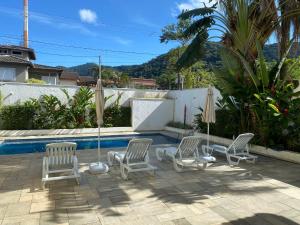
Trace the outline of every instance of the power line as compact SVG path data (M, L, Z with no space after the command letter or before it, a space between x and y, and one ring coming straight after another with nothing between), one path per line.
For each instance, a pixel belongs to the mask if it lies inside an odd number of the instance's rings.
M41 54L50 55L63 57L67 57L82 58L97 58L100 56L92 55L94 56L90 55L91 56L85 55L86 56L81 55L77 55L65 54L53 53L38 51L35 52Z
M78 49L88 50L101 52L109 52L125 54L129 54L144 55L148 55L157 56L161 54L155 53L145 52L127 51L119 50L105 49L99 48L83 47L74 45L58 44L58 43L39 41L30 39L29 42L55 46L62 47ZM22 40L24 39L15 36L5 35L0 35L0 37L5 38L17 40Z

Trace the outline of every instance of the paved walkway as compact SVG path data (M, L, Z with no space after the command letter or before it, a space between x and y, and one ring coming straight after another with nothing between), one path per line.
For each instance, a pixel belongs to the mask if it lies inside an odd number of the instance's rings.
M130 180L124 182L121 178L117 167L105 175L90 175L87 171L88 163L95 160L96 151L78 151L82 177L80 187L73 181L61 181L49 184L47 189L42 190L40 186L42 154L32 154L12 156L0 156L0 224L27 224L31 225L40 224L60 224L69 225L81 224L140 225L213 225L221 224L226 225L266 225L272 224L279 225L293 225L300 224L300 165L289 163L268 158L260 157L258 163L254 165L243 163L238 167L229 167L222 157L218 157L218 162L212 165L204 171L200 170L178 173L173 171L172 164L159 162L155 159L152 151L151 162L160 168L154 177L146 173L133 174Z

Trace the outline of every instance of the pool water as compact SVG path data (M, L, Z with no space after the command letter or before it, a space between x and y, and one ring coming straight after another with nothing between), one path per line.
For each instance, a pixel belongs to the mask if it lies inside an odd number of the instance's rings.
M77 142L77 150L92 149L97 149L98 143L97 136L90 136L88 137L78 137L56 138L29 139L23 140L7 140L0 144L0 155L22 154L26 153L43 152L45 151L46 144L50 143L65 142L65 141L72 142ZM149 138L153 140L153 145L166 144L175 144L180 142L176 139L165 135L159 134L139 134L135 135L129 135L109 136L101 137L100 147L105 149L106 148L111 148L126 147L131 139L136 138Z

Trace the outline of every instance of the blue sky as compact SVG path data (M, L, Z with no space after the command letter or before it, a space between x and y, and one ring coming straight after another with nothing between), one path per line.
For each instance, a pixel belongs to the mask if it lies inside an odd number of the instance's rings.
M176 22L175 16L179 13L181 9L190 9L199 6L200 2L199 0L154 0L149 1L127 0L29 0L29 31L30 47L35 49L37 57L36 63L51 65L60 65L69 66L76 65L88 62L97 62L97 55L101 54L104 64L113 66L122 65L140 64L149 60L159 54L166 52L176 44L160 44L159 37L162 27L170 23ZM0 6L0 25L1 29L0 36L0 43L13 44L19 44L21 40L23 27L23 19L22 15L23 5L23 0L11 0L9 1L1 1ZM143 52L148 54L127 54L118 52L98 51L64 47L59 45L68 45L100 49L105 49L117 51ZM56 43L58 45L46 44L45 43ZM38 42L44 42L44 44Z

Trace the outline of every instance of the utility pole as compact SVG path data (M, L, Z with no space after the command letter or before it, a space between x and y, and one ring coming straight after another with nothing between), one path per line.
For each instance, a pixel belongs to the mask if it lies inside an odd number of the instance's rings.
M23 42L24 46L24 47L28 48L29 44L28 43L28 0L24 0L24 28L23 35L24 41L23 39L24 43Z

